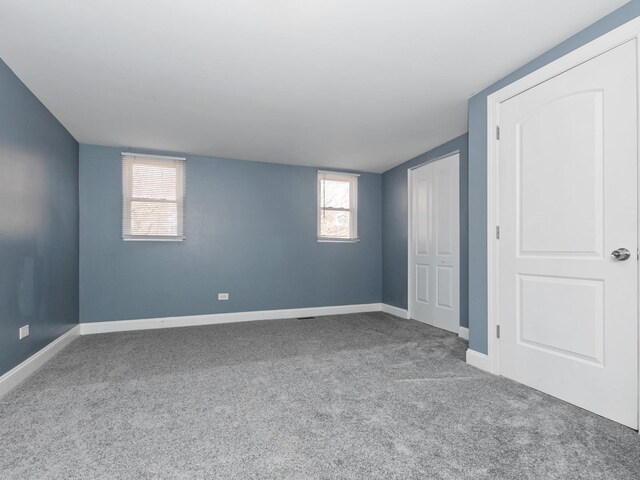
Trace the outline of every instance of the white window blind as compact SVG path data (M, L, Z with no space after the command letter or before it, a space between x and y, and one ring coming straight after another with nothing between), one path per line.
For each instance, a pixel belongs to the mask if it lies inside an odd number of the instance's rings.
M323 241L358 241L357 224L357 196L358 174L318 171L318 240Z
M123 212L122 235L124 240L183 240L185 236L185 159L181 158L146 155L122 152L122 172Z

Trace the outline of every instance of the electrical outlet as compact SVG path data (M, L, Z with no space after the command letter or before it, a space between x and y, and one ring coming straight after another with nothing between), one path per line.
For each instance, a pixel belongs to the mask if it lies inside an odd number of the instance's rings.
M19 338L20 340L28 336L29 334L29 325L25 325L25 326L19 328Z
M218 300L229 300L229 293L218 293Z

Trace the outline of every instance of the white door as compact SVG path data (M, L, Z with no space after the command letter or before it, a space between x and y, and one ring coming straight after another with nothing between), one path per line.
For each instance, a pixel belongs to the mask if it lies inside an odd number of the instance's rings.
M499 343L501 374L633 428L638 428L638 276L637 253L638 243L636 49L635 42L628 42L514 97L500 104L499 177L499 213L498 320L501 331ZM627 248L631 255L624 259L619 248Z
M410 193L411 210L409 232L409 310L413 319L447 330L458 333L459 327L459 167L459 154L456 154L414 169L410 173L411 184Z

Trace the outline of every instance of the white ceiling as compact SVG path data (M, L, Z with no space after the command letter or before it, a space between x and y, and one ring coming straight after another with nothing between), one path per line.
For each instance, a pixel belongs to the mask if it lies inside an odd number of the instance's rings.
M467 131L467 99L473 94L623 4L626 0L127 0L0 0L0 56L81 143L155 149L231 158L381 172Z

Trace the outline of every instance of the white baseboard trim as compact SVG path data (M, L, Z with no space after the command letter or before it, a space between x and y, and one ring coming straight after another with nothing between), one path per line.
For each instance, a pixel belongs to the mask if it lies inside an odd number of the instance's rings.
M407 310L405 309L382 303L381 306L381 311L404 319L409 319L409 315Z
M80 325L76 325L68 331L12 369L4 374L0 378L0 397L2 397L25 380L39 368L51 359L55 355L61 351L79 335L81 330Z
M378 312L383 309L380 303L304 308L228 313L169 317L131 320L96 322L86 322L80 324L82 335L126 331L196 326L240 322L266 320L285 319L316 316L371 312Z
M228 313L129 320L83 323L75 326L39 351L0 377L0 398L6 394L22 382L75 339L79 335L96 334L114 332L207 325L251 321L298 318L305 317L382 311L404 319L409 319L408 311L391 305L378 303L366 304L289 309ZM489 371L489 361L487 355L468 349L466 353L466 359L467 363L482 370ZM468 329L460 327L459 336L468 339Z
M470 349L467 349L466 354L466 363L479 369L485 371L490 372L490 366L489 357L486 355Z
M466 340L469 340L469 329L465 327L460 326L459 328L458 335L461 339L462 338Z

